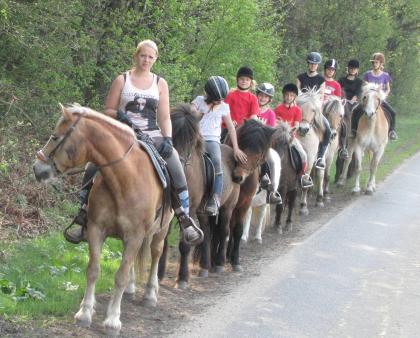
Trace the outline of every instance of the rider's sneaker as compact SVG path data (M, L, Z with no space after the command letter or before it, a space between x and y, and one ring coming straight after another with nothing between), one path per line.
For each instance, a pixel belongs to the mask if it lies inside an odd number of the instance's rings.
M388 135L390 140L397 140L398 138L398 136L396 132L394 131L396 130L392 130L388 133L390 134Z
M195 223L193 219L189 216L185 214L183 214L178 216L178 219L181 226L181 228L183 232L183 238L186 243L191 245L195 245L199 244L203 241L204 237L204 235L202 231Z
M208 215L214 216L218 214L219 209L219 205L217 197L213 196L207 202L205 210Z
M83 241L87 241L86 231L87 219L87 213L86 208L87 207L83 206L75 217L70 225L64 230L63 234L66 240L71 243L74 244L78 244ZM75 224L80 226L74 227L73 227L74 223Z
M349 154L346 148L341 148L339 152L339 154L338 154L340 159L345 160L349 158Z
M281 196L278 191L270 191L268 197L268 203L271 204L282 204L282 200Z
M73 221L74 223L83 226L81 227L86 227L87 223L87 212L85 208L83 206L79 211L79 212L76 216Z
M261 189L267 189L271 183L271 182L270 178L268 174L265 174L262 178L261 176L260 185Z
M326 163L325 164L325 160L322 156L321 158L318 158L315 164L315 167L318 169L325 169Z
M301 187L304 188L309 188L313 186L313 181L310 175L306 173L307 174L302 175L301 178Z

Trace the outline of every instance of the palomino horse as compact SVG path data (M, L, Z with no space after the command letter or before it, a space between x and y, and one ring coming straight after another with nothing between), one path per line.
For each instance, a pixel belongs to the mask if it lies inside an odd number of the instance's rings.
M260 191L253 197L250 209L248 210L245 221L243 232L241 239L244 243L248 241L251 223L255 222L255 234L254 238L258 243L262 244L262 234L264 230L265 224L270 221L270 208L267 202L267 189L260 189ZM274 177L273 188L277 190L280 182L281 166L281 160L279 154L273 149L271 148L267 151L269 152L274 164L277 168L274 172Z
M307 173L311 173L313 167L317 158L318 149L320 141L322 140L324 127L323 121L321 97L318 90L313 89L302 93L297 98L297 104L302 108L302 120L299 126L297 136L307 154ZM309 188L302 188L300 211L300 214L305 215L309 214L309 211L307 207L307 197ZM324 170L319 170L315 167L315 171L317 180L317 191L319 191L323 183ZM317 201L317 206L323 206L323 201Z
M323 114L327 119L330 125L331 131L331 137L330 141L325 157L326 166L325 166L323 183L317 193L317 201L330 200L329 191L329 184L331 168L334 160L334 156L337 154L339 146L340 132L342 124L344 113L344 108L342 104L341 98L334 96L329 96L323 107Z
M356 176L355 185L353 189L353 193L360 193L360 175L362 167L362 159L365 151L369 151L373 154L370 163L370 173L365 193L372 194L376 189L375 175L379 161L380 161L388 141L388 121L381 106L381 102L385 99L385 95L378 85L370 83L363 86L359 101L359 106L355 109L362 109L364 113L360 119L358 125L356 138L350 139L349 150L350 157L345 161L343 171L337 184L343 186L345 181L349 164L353 153L355 154Z
M133 264L137 254L141 255L147 252L149 240L151 240L151 250L152 262L144 299L148 305L156 305L159 285L157 275L158 261L162 251L164 240L172 214L169 203L163 209L162 202L164 196L162 185L147 154L139 147L133 130L111 118L87 108L76 106L66 108L62 107L62 115L46 145L38 153L34 168L36 178L41 181L46 181L60 174L69 172L74 168L81 168L88 162L92 162L99 167L100 173L95 180L90 194L88 211L87 238L89 249L89 261L87 271L87 285L80 309L74 317L80 325L87 326L91 324L95 301L95 284L100 272L100 262L101 250L106 237L120 238L125 246L120 266L115 276L115 288L110 300L104 325L109 334L119 333L121 328L120 313L122 295L125 290L130 293L134 292L134 286L127 283L133 280Z
M282 171L278 190L282 198L283 204L276 206L276 213L274 226L278 233L283 233L283 231L288 231L292 230L293 223L292 220L295 204L298 186L298 182L299 176L292 164L290 149L293 138L294 129L292 130L289 124L285 122L279 122L276 127L276 131L273 137L273 142L272 146L280 156L281 160L281 165ZM285 226L281 225L282 214L287 204L288 210Z

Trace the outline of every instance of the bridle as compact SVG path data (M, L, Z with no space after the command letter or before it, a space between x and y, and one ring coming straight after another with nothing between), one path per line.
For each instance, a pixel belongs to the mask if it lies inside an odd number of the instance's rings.
M378 97L378 103L375 110L374 109L374 113L373 112L372 116L375 115L376 115L377 112L381 104L381 101ZM363 112L366 116L367 114L364 106L362 104L363 110ZM378 92L375 89L369 89L369 91L371 91Z
M63 146L66 141L74 131L77 125L85 114L86 113L81 113L77 118L61 137L57 143L51 151L47 154L44 153L43 149L39 150L36 154L37 159L44 163L45 163L53 167L56 173L63 174L57 167L53 159L54 156L58 149ZM135 139L126 151L123 156L115 160L113 160L105 164L98 167L99 171L102 168L114 165L124 160L129 154L133 148L136 141ZM71 175L77 174L86 171L84 169L75 171L65 173ZM52 133L47 144L52 140L56 140L57 136Z

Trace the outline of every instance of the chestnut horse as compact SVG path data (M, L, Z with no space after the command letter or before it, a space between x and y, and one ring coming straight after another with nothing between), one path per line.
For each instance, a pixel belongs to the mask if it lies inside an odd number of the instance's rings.
M360 175L362 168L362 161L365 151L372 152L372 157L370 161L370 172L365 193L371 195L376 189L376 184L375 177L378 164L381 159L386 146L388 142L388 121L382 108L381 103L385 98L385 94L378 85L371 83L363 85L359 100L359 106L355 109L362 109L363 114L358 123L356 137L349 140L349 153L350 157L345 161L343 170L337 184L343 186L347 176L347 172L353 153L354 153L356 169L355 170L356 178L353 193L360 193Z
M323 107L323 114L327 119L330 125L331 131L331 137L330 141L325 157L326 166L325 166L323 183L317 193L317 201L320 202L330 199L329 192L329 184L331 168L334 160L334 158L338 151L339 146L340 132L343 121L344 113L344 109L341 98L334 96L329 96Z
M293 212L294 212L298 186L299 182L299 177L298 173L292 164L290 149L293 140L294 128L293 130L287 122L279 122L276 127L276 132L274 133L272 146L279 155L281 159L281 167L282 169L279 186L278 190L282 198L283 204L276 206L276 213L274 226L278 233L283 233L283 231L291 231L293 226ZM282 225L282 214L287 205L288 211L285 226Z
M311 173L313 167L317 158L319 144L323 137L324 126L323 121L321 96L315 88L299 94L297 98L297 104L302 108L302 120L298 129L298 138L307 154L307 173ZM309 188L302 188L300 210L300 214L304 215L308 215L309 211L307 207L307 197ZM316 176L317 192L321 189L323 182L324 170L321 170L314 168ZM323 202L318 201L317 206L323 206Z
M100 259L102 246L107 237L116 237L123 241L124 249L120 266L115 275L115 287L109 303L104 324L107 333L112 334L120 333L121 325L120 317L122 296L125 291L130 293L134 292L133 279L133 267L136 255L144 258L151 240L151 266L144 298L147 304L156 306L158 289L157 269L169 223L173 215L168 202L163 209L162 204L164 193L162 186L149 157L143 149L138 146L133 130L111 118L87 108L74 105L66 108L62 107L62 114L48 142L37 154L37 159L33 167L37 180L47 181L60 174L68 173L74 168L83 168L88 161L99 167L100 173L95 179L89 198L87 237L89 248L89 261L87 269L87 285L80 309L75 316L77 323L84 326L90 326L95 304L95 284L100 272Z

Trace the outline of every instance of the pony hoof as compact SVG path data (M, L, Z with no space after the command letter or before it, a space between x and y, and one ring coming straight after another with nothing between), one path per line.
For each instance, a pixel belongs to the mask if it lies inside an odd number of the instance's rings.
M109 327L105 327L105 333L107 337L115 337L119 336L120 332L120 329L111 328Z
M241 242L240 240L241 244L246 244L247 243L247 239L243 238L241 238Z
M242 272L243 270L242 266L238 264L239 265L232 265L232 271L235 272Z
M317 201L316 206L319 207L324 207L325 206L323 201Z
M209 274L209 271L206 269L200 269L198 276L199 277L204 278L208 278Z
M373 190L366 190L365 193L367 195L373 195Z
M274 228L274 229L276 232L276 233L280 235L283 234L283 230L281 226L282 225L276 225Z
M299 210L299 214L303 216L305 216L309 215L309 211L307 207L303 208L302 208Z
M184 281L178 281L176 285L176 288L183 290L187 289L188 285L188 282Z
M337 181L336 185L339 187L344 187L345 183L344 185L344 181L338 180L340 181Z
M352 190L352 195L356 195L354 196L360 195L360 190Z
M119 335L120 334L121 326L121 321L118 319L115 320L111 319L106 319L104 322L104 326L106 335L111 337L115 337Z
M74 315L76 325L77 325L84 328L89 328L91 324L92 321L91 316L90 317L87 313L79 311L75 316Z
M224 272L224 266L215 266L215 271L216 273L220 273Z
M287 232L289 232L293 230L293 223L291 222L287 222L284 230Z
M143 298L142 302L141 302L143 306L150 308L153 308L157 306L157 301L156 299L148 298Z
M255 241L259 244L261 245L262 243L262 238L256 238Z

